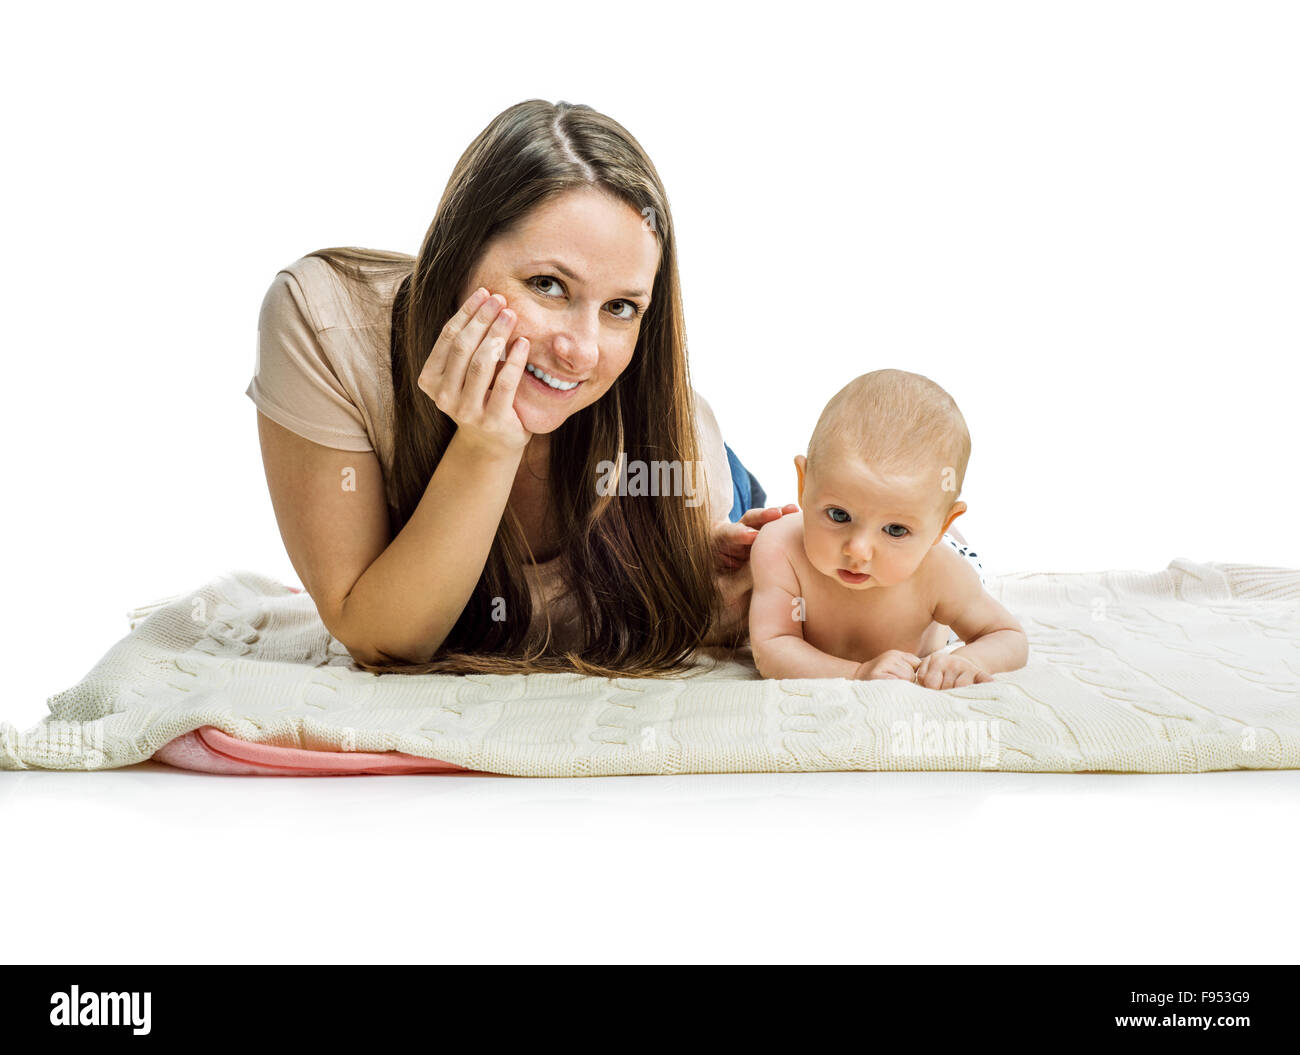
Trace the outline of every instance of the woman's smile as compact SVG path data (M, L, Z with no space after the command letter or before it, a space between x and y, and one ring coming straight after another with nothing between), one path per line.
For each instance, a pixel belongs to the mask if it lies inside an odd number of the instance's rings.
M586 380L582 378L564 378L545 370L533 363L527 363L524 368L531 374L537 376L552 387L562 390L567 390Z
M530 387L540 390L551 397L560 399L571 398L581 386L582 382L577 382L566 388L558 388L539 377L537 371L531 364L526 364L525 371Z

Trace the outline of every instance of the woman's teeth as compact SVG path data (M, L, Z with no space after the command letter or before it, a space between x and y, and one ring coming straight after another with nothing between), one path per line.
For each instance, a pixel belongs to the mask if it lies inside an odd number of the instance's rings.
M536 368L531 364L526 364L526 370L536 376L549 386L558 390L565 391L575 388L581 382L571 382L567 383L556 380L544 372Z

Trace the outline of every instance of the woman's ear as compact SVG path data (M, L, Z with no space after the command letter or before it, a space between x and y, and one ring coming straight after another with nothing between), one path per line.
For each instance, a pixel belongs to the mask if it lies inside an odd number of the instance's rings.
M797 504L803 509L803 495L806 461L806 456L802 454L794 456L794 462L797 472L798 479L797 486Z

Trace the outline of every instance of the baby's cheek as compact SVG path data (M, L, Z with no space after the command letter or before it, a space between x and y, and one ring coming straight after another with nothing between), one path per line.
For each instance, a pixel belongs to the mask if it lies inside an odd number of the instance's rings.
M839 555L832 540L818 539L815 548L818 561L822 568L839 566Z

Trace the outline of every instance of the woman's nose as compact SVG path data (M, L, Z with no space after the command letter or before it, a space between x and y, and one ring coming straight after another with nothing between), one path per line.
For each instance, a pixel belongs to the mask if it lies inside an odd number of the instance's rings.
M550 340L552 353L575 373L584 373L594 366L599 356L599 319L575 312L558 321L551 334Z

